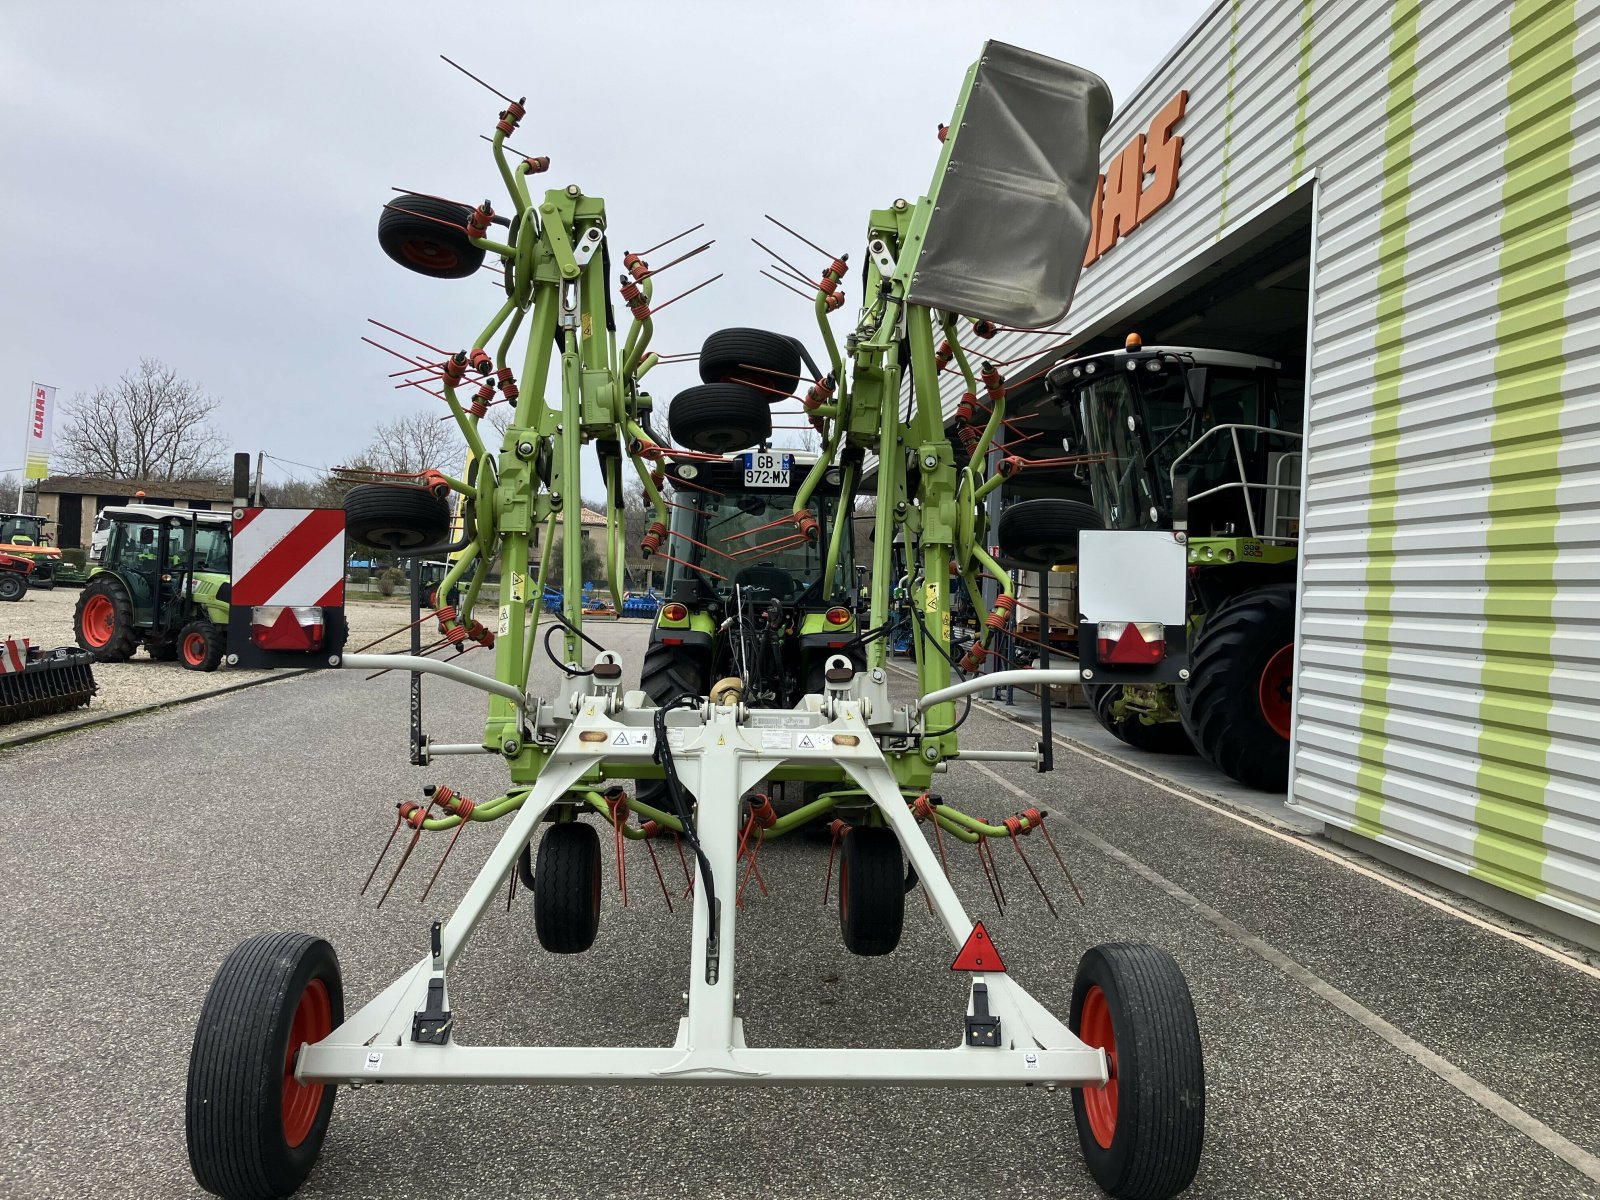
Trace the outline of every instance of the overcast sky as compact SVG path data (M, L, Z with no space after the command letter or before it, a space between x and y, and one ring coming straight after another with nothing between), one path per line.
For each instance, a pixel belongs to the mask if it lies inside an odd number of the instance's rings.
M860 260L868 209L926 192L937 153L935 125L948 119L965 70L989 36L1085 66L1106 79L1119 105L1198 19L1211 0L862 3L485 3L161 3L8 0L0 17L0 236L6 249L0 305L0 473L19 467L29 380L57 385L59 403L118 376L144 356L158 357L223 401L218 422L235 449L269 453L268 477L307 476L355 455L381 418L443 404L385 378L400 364L359 341L371 316L450 349L466 345L499 305L498 275L439 282L400 269L378 250L375 223L393 185L509 208L486 142L500 102L437 58L442 51L508 94L530 96L515 148L552 157L549 187L575 182L607 202L614 261L703 220L715 247L657 279L659 300L723 271L723 280L674 306L656 321L655 348L692 353L714 328L753 324L816 339L807 303L756 274L769 259L748 240L753 234L803 268L823 261L762 219L770 212L826 248ZM698 380L692 365L658 368L647 381L660 401Z

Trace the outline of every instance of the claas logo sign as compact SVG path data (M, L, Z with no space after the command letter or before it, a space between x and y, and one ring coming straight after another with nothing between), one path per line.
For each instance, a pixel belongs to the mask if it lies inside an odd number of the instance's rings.
M1178 92L1155 116L1145 132L1134 136L1099 178L1091 215L1091 232L1083 266L1091 265L1170 200L1177 189L1183 138L1173 131L1186 110L1187 90Z

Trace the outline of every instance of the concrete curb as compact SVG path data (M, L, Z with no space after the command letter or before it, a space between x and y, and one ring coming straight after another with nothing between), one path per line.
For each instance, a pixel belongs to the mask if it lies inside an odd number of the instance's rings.
M51 728L0 737L0 751L6 750L89 728L170 708L217 696L312 673L307 669L281 670L262 678L231 684L132 708L97 714Z

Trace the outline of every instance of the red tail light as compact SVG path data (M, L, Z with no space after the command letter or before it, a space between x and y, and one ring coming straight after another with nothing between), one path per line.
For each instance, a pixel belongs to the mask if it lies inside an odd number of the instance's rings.
M681 622L687 618L688 612L686 606L680 603L674 602L664 605L660 612L662 620L668 622Z
M324 623L323 610L319 607L259 606L251 609L251 639L253 644L262 650L282 652L312 652L322 648L324 637Z
M1158 663L1165 655L1165 628L1160 622L1100 622L1097 628L1098 656L1103 663L1127 665L1148 665Z
M852 618L849 610L842 607L829 608L825 614L825 619L828 624L839 627L849 624Z

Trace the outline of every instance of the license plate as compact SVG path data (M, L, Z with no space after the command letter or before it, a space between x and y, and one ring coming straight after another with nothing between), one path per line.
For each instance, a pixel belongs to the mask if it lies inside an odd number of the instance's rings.
M744 486L760 488L786 488L790 486L793 455L760 451L744 453Z

